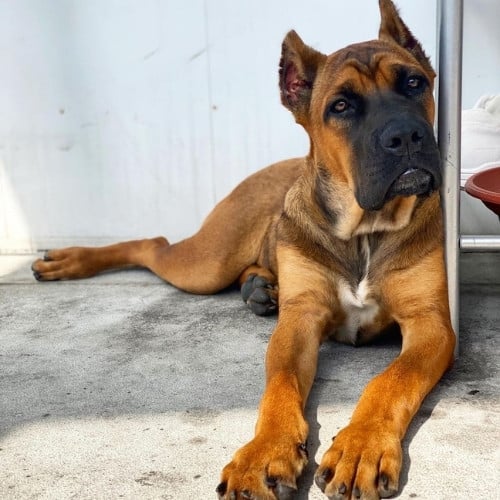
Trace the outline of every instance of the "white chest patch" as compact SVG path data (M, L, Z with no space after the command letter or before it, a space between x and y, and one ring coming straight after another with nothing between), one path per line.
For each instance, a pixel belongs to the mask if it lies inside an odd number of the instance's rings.
M366 276L359 284L354 292L346 282L339 281L338 294L341 305L346 317L344 322L339 329L335 336L338 341L355 344L357 338L358 330L364 326L373 322L379 311L379 306L375 299L369 297L369 285Z
M361 280L356 289L353 289L345 280L339 280L338 285L338 296L343 310L346 316L343 324L336 333L335 337L338 341L342 342L355 344L356 342L359 329L372 323L378 314L380 307L376 300L370 296L370 289L368 279L368 274L370 263L370 250L367 239L365 239L363 248L366 260L365 277Z

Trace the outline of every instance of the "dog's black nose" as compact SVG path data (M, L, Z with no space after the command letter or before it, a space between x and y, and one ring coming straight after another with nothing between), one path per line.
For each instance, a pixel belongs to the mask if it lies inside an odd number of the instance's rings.
M387 124L380 137L382 148L387 152L397 156L409 156L421 150L425 134L425 128L418 123L402 120L395 120Z

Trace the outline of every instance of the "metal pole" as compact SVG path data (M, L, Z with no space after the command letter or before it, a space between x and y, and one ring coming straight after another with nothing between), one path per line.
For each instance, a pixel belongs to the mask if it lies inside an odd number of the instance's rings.
M462 235L460 239L460 247L463 252L492 252L500 250L500 236L496 235Z
M457 337L457 346L456 355L458 351L459 325L459 251L460 229L459 206L461 127L461 101L463 0L438 0L438 73L439 77L438 86L438 142L443 163L444 179L442 190L442 195L445 225L446 264L447 270L451 319L453 327Z

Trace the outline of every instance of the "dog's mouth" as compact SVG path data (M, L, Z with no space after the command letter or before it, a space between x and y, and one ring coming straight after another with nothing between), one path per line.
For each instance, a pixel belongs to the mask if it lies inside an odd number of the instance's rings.
M414 166L407 166L394 180L390 181L385 185L382 182L375 186L365 183L358 185L358 190L356 193L356 198L361 208L371 211L376 211L381 209L386 203L399 196L406 197L415 195L420 196L427 196L438 189L441 183L439 172L425 168Z
M387 201L397 196L427 195L436 189L433 175L424 169L410 167L402 173L390 186L385 197Z

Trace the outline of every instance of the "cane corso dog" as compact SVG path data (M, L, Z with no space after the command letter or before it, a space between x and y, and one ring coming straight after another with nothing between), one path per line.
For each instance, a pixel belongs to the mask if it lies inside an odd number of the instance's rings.
M442 167L433 129L435 106L432 93L435 74L424 51L400 17L391 0L380 0L381 22L378 39L347 46L327 56L306 45L293 30L283 40L279 74L281 101L310 137L309 155L269 166L247 178L213 209L196 235L174 244L161 237L120 243L100 248L77 247L53 250L32 264L36 279L44 281L90 277L106 269L143 266L178 288L197 294L213 294L236 282L240 284L244 300L256 314L266 314L279 310L278 321L270 339L266 357L266 387L261 400L254 437L234 454L232 461L224 467L217 492L222 499L281 499L293 496L297 480L308 460L307 447L308 426L303 413L315 375L319 348L326 338L357 345L369 341L393 324L399 325L403 342L399 356L366 386L347 426L337 434L317 469L315 481L329 499L376 499L395 495L402 463L402 439L421 402L453 362L455 336L450 322L443 248L443 226L439 190L442 180Z

